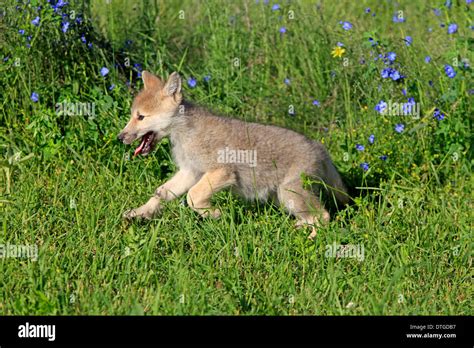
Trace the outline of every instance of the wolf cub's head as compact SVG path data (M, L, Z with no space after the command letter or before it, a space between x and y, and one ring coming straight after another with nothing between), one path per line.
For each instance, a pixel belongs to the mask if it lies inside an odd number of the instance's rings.
M172 120L175 115L182 100L181 87L181 77L174 71L165 83L154 75L146 71L142 71L142 77L144 84L144 88L135 98L131 110L131 119L119 135L118 139L126 144L130 144L137 139L141 138L141 143L135 150L134 155L140 154L146 155L152 151L158 141L164 136L168 135Z

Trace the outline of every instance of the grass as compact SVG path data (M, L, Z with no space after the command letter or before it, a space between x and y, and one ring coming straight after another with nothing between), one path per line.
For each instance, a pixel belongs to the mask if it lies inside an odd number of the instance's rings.
M6 15L0 23L1 58L0 91L3 98L0 110L0 203L2 222L0 245L38 245L38 261L20 258L0 258L0 313L4 315L49 314L140 314L395 315L472 314L472 186L472 70L462 62L473 58L469 46L472 7L459 0L450 9L438 2L402 1L397 8L393 2L324 2L318 7L311 2L281 2L279 11L260 1L225 2L214 0L205 3L113 0L113 5L98 0L87 3L73 1L58 12L81 14L83 21L61 32L61 18L44 2L39 27L29 24L38 14L35 0L26 5L7 0ZM168 204L162 216L149 222L123 222L122 211L142 204L175 170L167 140L162 141L154 156L131 158L132 149L118 142L115 137L127 122L132 96L142 86L134 64L163 76L179 70L185 81L193 76L198 81L195 89L185 84L185 96L216 111L250 121L275 124L294 129L324 143L354 196L354 204L333 214L331 224L321 228L315 241L308 241L306 232L294 229L294 220L277 206L245 202L225 191L213 199L224 213L220 220L201 219L179 200ZM380 115L373 109L380 101L405 102L412 96L421 107L421 117ZM57 115L56 103L63 101L95 103L96 117ZM364 259L327 257L327 246L334 243L364 246ZM398 55L393 66L407 77L398 82L380 77L385 64L373 58L391 51ZM342 58L333 58L330 53L339 41L347 49ZM458 33L450 34L439 23L458 23ZM444 64L451 64L458 74L452 80L444 73ZM405 23L393 23L392 16L402 10ZM355 27L345 32L338 21L350 21ZM444 113L443 121L432 118L435 107ZM400 135L393 128L401 122L406 127ZM105 78L98 73L103 66L110 70ZM414 39L410 47L403 41L408 34ZM39 94L38 103L29 99L33 91ZM366 161L371 168L365 172L359 165ZM365 151L356 151L355 144L364 144ZM434 15L432 7L440 8L441 16ZM367 140L372 133L376 138L372 145ZM369 36L379 43L371 47Z

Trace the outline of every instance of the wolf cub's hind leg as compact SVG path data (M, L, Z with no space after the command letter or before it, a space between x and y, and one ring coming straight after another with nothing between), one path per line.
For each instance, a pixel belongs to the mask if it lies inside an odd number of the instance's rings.
M154 196L149 199L148 202L138 208L133 209L126 211L123 215L124 218L131 219L136 217L141 218L150 219L161 210L161 205L162 201L170 201L180 196L186 192L198 181L199 177L194 174L193 172L185 170L179 170L171 179L156 189Z
M298 229L307 225L311 227L312 231L308 238L313 239L316 235L317 227L329 222L330 216L327 210L322 205L320 201L312 192L305 190L302 186L302 184L298 178L291 182L281 185L278 189L278 200L285 208L289 213L296 217L297 221L295 225Z
M217 219L221 214L219 209L213 208L210 201L213 194L236 183L235 174L226 168L220 168L213 171L205 173L201 178L189 191L187 195L187 202L190 207L204 217L210 216Z

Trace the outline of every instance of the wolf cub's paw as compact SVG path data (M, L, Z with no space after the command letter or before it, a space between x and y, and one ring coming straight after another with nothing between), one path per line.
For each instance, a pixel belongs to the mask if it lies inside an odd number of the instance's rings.
M310 225L302 221L297 221L295 224L295 228L298 229L302 229L311 228L311 232L308 236L309 241L310 240L314 240L314 239L317 235L317 227L313 225Z
M312 231L310 235L308 237L309 240L315 240L313 239L317 236L317 232L316 227L312 226L312 230L311 228Z
M212 217L210 218L216 219L220 218L221 214L221 213L220 209L208 209L206 210L200 214L203 218Z
M148 220L152 218L154 216L148 212L145 212L138 208L136 209L132 209L128 210L123 213L123 218L129 220L136 218L141 218L148 219Z

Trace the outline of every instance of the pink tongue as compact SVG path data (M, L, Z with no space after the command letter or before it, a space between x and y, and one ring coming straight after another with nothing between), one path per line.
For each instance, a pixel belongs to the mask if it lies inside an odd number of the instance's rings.
M134 156L135 156L140 153L144 146L146 141L146 137L145 136L139 146L135 149L133 157Z

